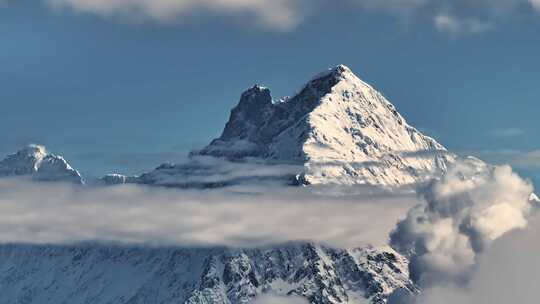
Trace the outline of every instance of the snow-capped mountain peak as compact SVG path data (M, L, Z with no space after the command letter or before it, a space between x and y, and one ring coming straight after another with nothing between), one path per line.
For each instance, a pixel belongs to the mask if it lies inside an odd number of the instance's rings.
M24 157L32 157L38 159L42 159L48 154L46 149L43 145L30 144L17 151L16 155Z
M454 156L432 138L424 135L408 124L391 103L371 86L360 79L347 66L339 65L314 77L296 95L281 102L273 102L269 89L257 85L244 92L238 104L231 112L230 118L221 136L203 149L192 154L227 158L234 161L252 157L261 158L274 163L291 163L304 165L304 170L298 174L302 182L310 184L364 184L390 186L400 186L425 180L446 170L446 165L454 160Z
M14 154L10 155L0 163L0 175L22 175L31 174L35 173L38 169L40 163L47 155L45 147L39 145L35 145L31 144L21 149Z
M358 78L352 71L348 66L341 64L320 73L314 76L308 83L310 83L316 80L330 77L338 81L341 80L348 78Z
M84 180L78 171L72 168L70 164L61 156L53 154L49 154L44 146L32 144L22 148L14 154L9 155L4 159L0 161L0 177L21 176L28 176L35 180L44 181L57 181L70 182L78 184L84 184Z

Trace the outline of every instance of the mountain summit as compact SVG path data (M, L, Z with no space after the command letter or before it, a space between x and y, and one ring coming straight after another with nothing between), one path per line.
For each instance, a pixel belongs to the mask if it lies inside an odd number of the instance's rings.
M14 154L9 155L4 159L0 161L0 177L25 176L30 176L32 179L42 181L55 181L70 182L78 184L84 184L84 180L78 171L72 168L64 158L60 156L48 153L44 146L36 145L28 145Z
M223 157L233 161L244 160L249 157L261 158L273 163L286 163L304 166L302 172L298 172L298 180L306 184L362 184L384 186L400 186L420 182L445 171L448 163L453 161L455 157L433 139L424 135L408 124L388 100L371 86L360 79L346 66L340 65L312 78L294 97L277 101L273 100L269 89L256 85L242 93L239 103L232 111L222 135L202 150L193 152L192 155Z

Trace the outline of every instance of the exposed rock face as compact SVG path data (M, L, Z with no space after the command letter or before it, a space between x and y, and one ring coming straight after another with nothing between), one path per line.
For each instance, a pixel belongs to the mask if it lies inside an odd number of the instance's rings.
M2 295L2 303L70 304L87 303L144 303L237 304L250 302L261 293L270 293L282 295L297 295L305 298L312 304L331 303L384 303L391 292L399 288L415 294L418 290L408 277L408 262L391 248L369 248L346 250L328 248L307 243L279 246L269 249L252 249L246 250L218 248L208 249L186 248L145 248L93 245L63 246L21 245L4 245L0 247L0 291Z
M103 177L99 179L102 184L109 185L115 185L122 184L131 183L136 179L133 177L120 174L108 174Z
M74 183L79 184L84 184L84 180L78 171L72 168L62 156L47 153L45 147L37 145L29 145L16 153L8 156L0 162L0 177L28 176L35 180L42 181L57 181Z

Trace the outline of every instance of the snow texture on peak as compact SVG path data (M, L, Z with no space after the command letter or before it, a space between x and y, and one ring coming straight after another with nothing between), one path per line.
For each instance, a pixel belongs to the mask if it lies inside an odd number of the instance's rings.
M298 94L279 103L273 103L270 90L255 86L242 94L239 104L232 110L230 118L221 136L203 149L192 154L227 158L231 160L240 160L247 157L254 157L276 162L302 164L305 169L300 174L303 181L308 184L363 184L383 186L399 186L417 183L438 175L445 171L447 164L454 161L454 156L433 139L424 135L408 124L389 101L372 87L358 78L347 66L340 65L318 75L308 82Z
M23 148L14 154L9 155L4 159L0 161L0 177L25 176L30 176L32 179L40 181L55 181L70 182L78 184L84 184L84 180L78 171L72 168L66 160L61 156L49 154L44 146L31 144Z
M26 175L36 173L40 164L47 155L46 149L42 146L38 145L29 145L17 151L15 154L8 155L4 160L0 161L0 176L5 176Z
M311 82L318 79L324 78L331 77L335 79L343 79L349 77L356 77L350 68L345 65L341 64L337 66L329 69L318 74L313 77L310 82Z
M29 145L24 147L18 151L16 153L17 156L24 157L31 157L36 159L40 159L44 158L47 154L47 151L45 147L41 145L31 144Z

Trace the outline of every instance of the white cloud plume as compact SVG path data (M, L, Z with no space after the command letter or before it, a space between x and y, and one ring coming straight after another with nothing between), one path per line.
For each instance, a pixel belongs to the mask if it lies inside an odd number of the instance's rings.
M447 285L425 290L421 297L415 301L420 304L452 304L456 303L467 304L487 303L494 304L521 303L534 303L538 301L538 282L540 282L540 260L538 256L540 249L538 238L540 234L540 219L536 216L526 229L513 231L494 242L493 246L482 255L469 283L465 286Z
M478 254L490 246L492 242L513 229L524 228L527 224L527 218L531 208L529 199L533 189L530 183L521 179L507 166L491 168L476 159L469 159L451 169L445 177L429 186L424 194L427 203L418 206L409 211L406 219L400 222L391 236L391 242L398 250L411 256L411 274L415 280L426 287L443 282L466 282Z
M116 241L120 242L180 245L217 245L249 247L299 240L311 240L341 247L354 247L370 243L376 245L386 243L388 234L399 218L418 201L415 197L399 196L354 196L331 197L314 194L307 188L284 187L267 189L263 192L248 193L242 188L234 188L230 190L194 191L128 186L91 188L49 183L34 183L20 180L0 179L0 243L13 242L42 243L67 243L83 241Z

